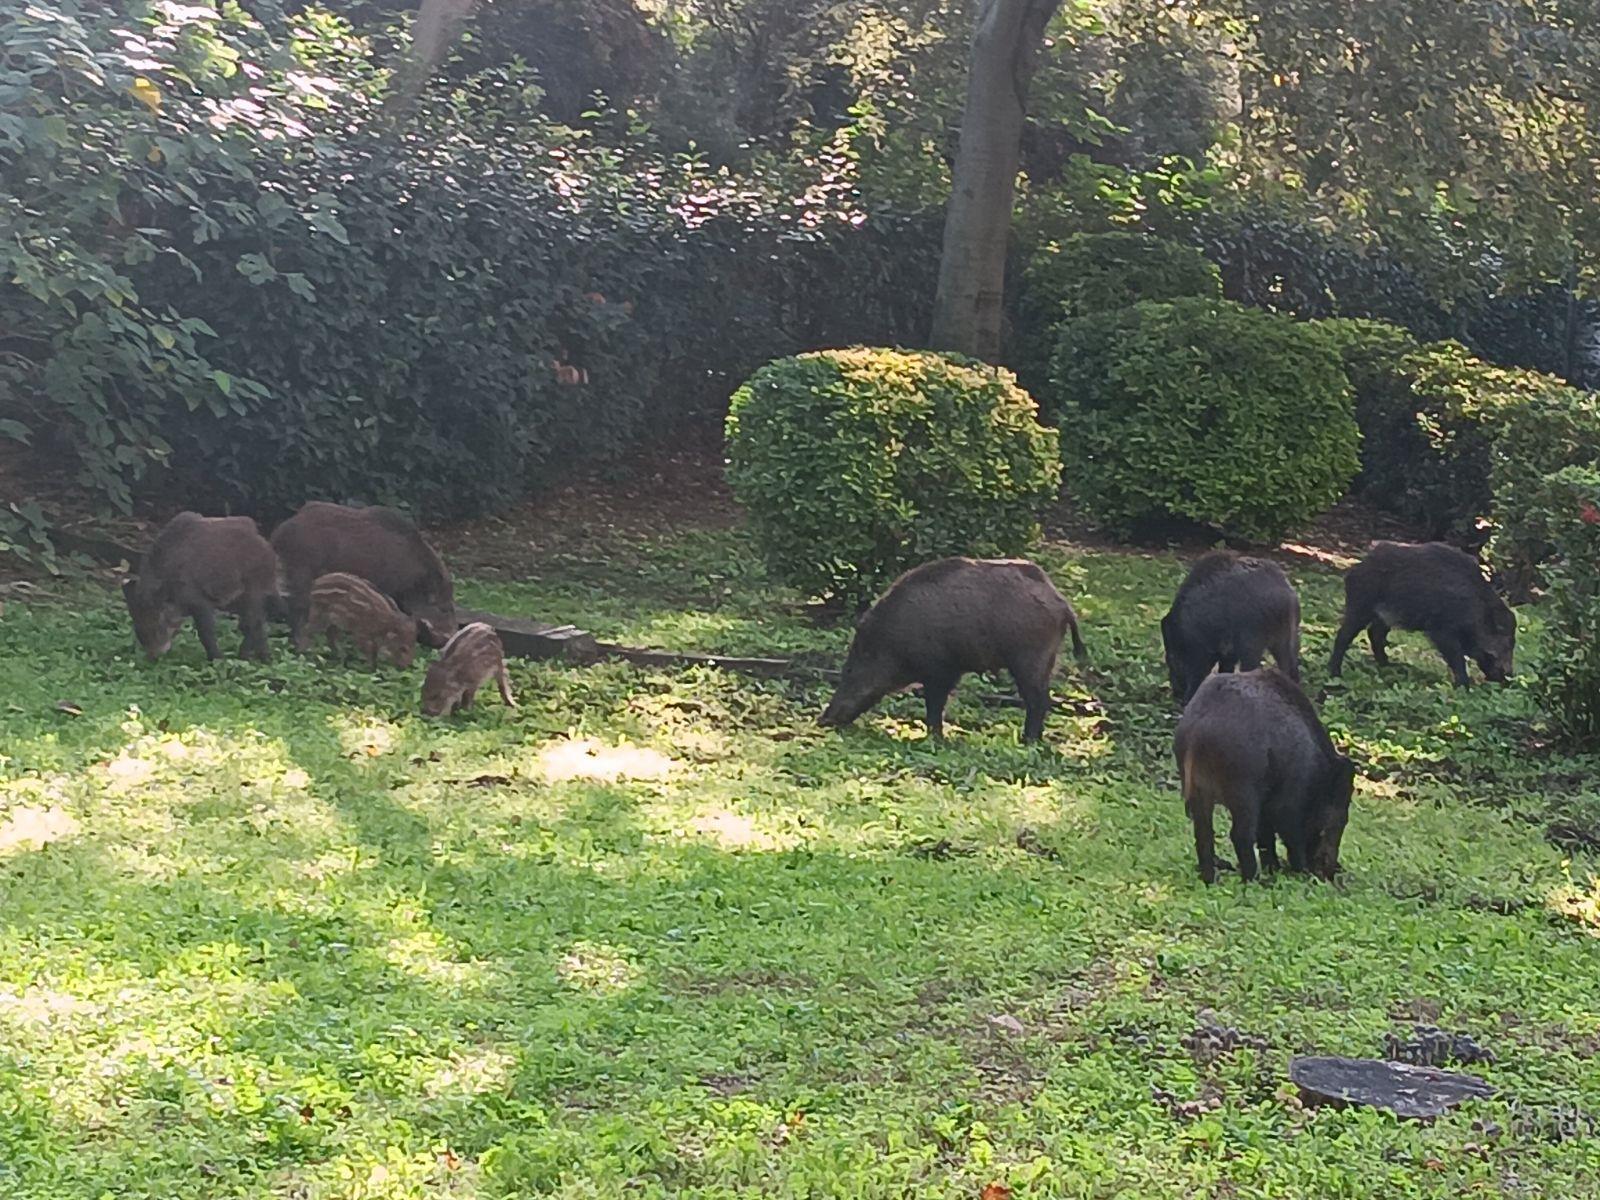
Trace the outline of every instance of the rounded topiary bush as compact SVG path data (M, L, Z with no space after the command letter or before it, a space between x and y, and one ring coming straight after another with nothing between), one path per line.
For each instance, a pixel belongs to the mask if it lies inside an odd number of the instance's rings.
M1351 389L1339 357L1315 328L1285 316L1224 302L1190 300L1167 304L1147 304L1067 322L1060 331L1052 366L1052 411L1062 432L1067 489L1093 518L1124 534L1174 517L1252 539L1271 540L1317 515L1341 496L1358 468L1359 436L1352 412Z
M1009 373L960 356L866 348L808 353L767 364L733 395L727 422L728 478L749 519L760 549L776 575L811 595L857 603L871 599L903 569L930 559L953 554L997 555L1021 552L1036 538L1038 509L1056 496L1061 471L1056 433L1038 423L1035 404Z
M1080 233L1043 245L1029 257L1023 270L1015 321L1015 359L1020 375L1029 386L1042 387L1047 375L1056 329L1065 320L1119 310L1141 302L1165 302L1188 298L1221 299L1222 287L1219 269L1196 248L1141 232Z

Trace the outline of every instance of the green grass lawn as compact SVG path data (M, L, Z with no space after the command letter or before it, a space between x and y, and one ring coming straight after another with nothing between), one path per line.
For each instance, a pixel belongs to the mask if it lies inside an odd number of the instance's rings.
M207 665L190 631L160 665L136 657L118 599L106 592L4 610L0 667L0 1195L12 1200L610 1196L960 1197L1003 1183L1014 1197L1562 1197L1600 1194L1600 976L1595 862L1570 847L1600 830L1600 764L1552 752L1521 685L1457 693L1420 637L1396 635L1397 667L1380 679L1362 645L1331 689L1323 672L1340 594L1336 575L1301 568L1310 691L1362 770L1337 887L1296 879L1202 887L1176 783L1158 620L1183 569L1177 559L1051 549L1043 559L1081 613L1093 664L1065 668L1043 748L1020 747L1021 714L956 697L946 746L925 742L916 700L900 696L842 735L815 729L823 688L696 671L516 665L517 712L494 700L445 723L416 715L420 676L300 659ZM561 563L529 583L463 584L463 599L661 647L841 658L849 629L816 627L795 597L767 583L739 533L688 533ZM1301 1108L1285 1071L1294 1053L1374 1054L1421 1019L1467 1031L1498 1056L1480 1069L1501 1095L1428 1126L1369 1111ZM1259 1040L1221 1054L1185 1042L1206 1021Z

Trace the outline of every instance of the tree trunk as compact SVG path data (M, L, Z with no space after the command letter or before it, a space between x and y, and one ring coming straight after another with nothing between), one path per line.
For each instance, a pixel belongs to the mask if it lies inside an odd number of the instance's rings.
M941 263L930 341L933 348L956 351L993 361L1000 349L1005 267L1028 86L1046 27L1062 0L984 0L973 35L968 90L946 219Z
M406 109L417 99L428 80L442 64L464 25L476 9L479 0L421 0L411 31L411 44L409 52L396 69L394 82L388 99L390 109Z

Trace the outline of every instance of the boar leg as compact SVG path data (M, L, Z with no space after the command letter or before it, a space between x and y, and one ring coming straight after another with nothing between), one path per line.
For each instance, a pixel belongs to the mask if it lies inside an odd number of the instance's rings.
M378 645L376 640L369 639L364 647L369 666L369 670L376 671L377 667L378 653Z
M1035 673L1013 671L1013 676L1024 704L1026 712L1023 736L1024 744L1042 740L1044 727L1050 708L1049 671L1045 670L1042 679Z
M331 626L327 628L325 636L327 648L330 653L336 653L338 646L338 631L336 627ZM307 642L310 636L308 633Z
M1380 618L1375 618L1369 625L1367 630L1369 642L1375 663L1381 668L1387 667L1389 663L1386 645L1391 628L1387 623Z
M1256 846L1258 818L1256 810L1247 803L1241 805L1234 818L1231 833L1231 840L1238 858L1238 871L1242 880L1248 882L1257 876Z
M1470 687L1470 678L1467 672L1463 641L1458 635L1450 631L1430 632L1430 639L1448 666L1456 685L1462 687Z
M503 664L497 673L497 679L500 696L507 707L514 708L518 707L513 695L509 679L509 673Z
M1215 883L1217 869L1212 808L1208 805L1194 807L1191 812L1194 830L1198 869L1204 883L1208 885Z
M928 737L932 740L942 740L944 735L943 719L948 699L958 680L956 676L930 677L922 682L925 705L925 714Z
M1276 831L1268 818L1264 815L1259 819L1255 845L1259 851L1262 871L1274 873L1280 869L1280 863L1277 851L1277 840Z
M1341 674L1344 657L1351 643L1358 632L1369 623L1360 612L1348 611L1336 636L1329 667L1329 675L1336 678Z
M475 699L476 691L476 687L464 690L456 706L459 709L466 709L472 707Z
M1300 677L1299 635L1295 629L1287 629L1274 637L1269 648L1279 669L1293 680L1299 683Z
M245 597L239 620L244 635L241 657L254 658L262 662L271 661L266 626L265 598L258 594Z
M205 605L196 605L188 611L194 621L196 630L209 660L214 661L221 657L216 635L216 623L215 610Z

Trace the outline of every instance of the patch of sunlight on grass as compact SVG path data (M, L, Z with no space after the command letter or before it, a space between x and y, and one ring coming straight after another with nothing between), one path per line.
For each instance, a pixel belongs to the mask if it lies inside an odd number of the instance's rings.
M329 722L337 736L345 757L357 760L380 757L393 752L404 741L404 731L393 723L368 713L353 712L331 716Z
M702 838L730 850L746 850L769 851L788 849L800 844L802 839L795 833L778 831L765 827L750 816L722 808L702 809L689 820L688 829Z
M681 765L674 759L654 749L628 744L609 745L594 739L561 740L546 744L535 755L536 772L548 782L556 783L579 779L602 782L614 782L622 780L659 780L667 778Z
M416 978L437 983L447 983L457 987L482 984L488 973L486 965L480 961L463 962L454 957L452 949L439 934L429 931L419 931L389 939L383 951L384 958L391 965Z
M1579 926L1591 937L1600 938L1600 875L1595 875L1582 885L1569 880L1565 885L1554 890L1547 899L1547 906L1554 912Z
M623 950L610 945L585 941L575 942L557 961L556 973L570 988L602 995L613 995L631 988L640 978L640 969L630 961Z
M502 1091L510 1086L512 1070L517 1063L513 1056L492 1048L486 1048L470 1054L456 1053L422 1081L422 1092L430 1098L464 1097Z
M0 858L22 851L42 849L45 845L72 837L78 832L79 823L58 806L44 807L23 805L11 809L0 825Z
M12 1026L34 1025L39 1026L59 1026L72 1024L72 1018L96 1012L98 1007L68 993L42 986L35 985L18 990L8 986L0 986L0 1023Z

